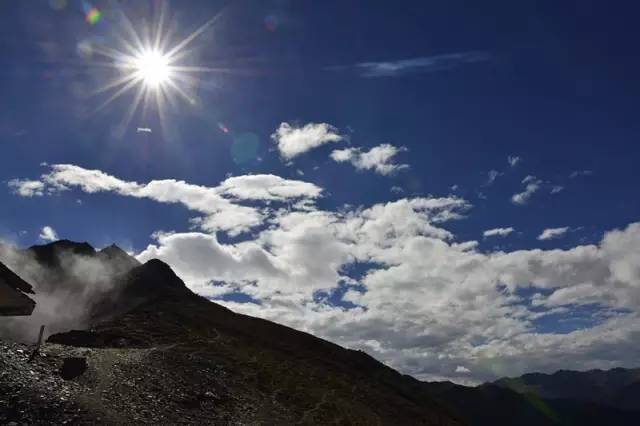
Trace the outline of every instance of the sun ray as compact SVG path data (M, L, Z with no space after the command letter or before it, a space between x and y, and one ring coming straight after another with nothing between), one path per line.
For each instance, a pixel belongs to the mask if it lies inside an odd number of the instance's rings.
M157 27L155 33L155 37L154 41L153 48L157 51L163 50L162 40L164 31L163 32L165 14L166 10L164 3L160 4L160 9Z
M121 17L123 25L125 30L132 39L133 43L129 43L126 39L123 39L125 46L132 46L132 53L143 50L145 46L137 31L135 29L132 23L124 11L120 10L119 14Z
M114 93L97 108L96 112L101 110L107 106L110 103L121 96L132 87L139 82L139 78L135 77L130 81Z
M181 88L174 82L173 81L169 81L168 80L167 85L172 88L190 104L192 104L196 101L191 97Z
M112 81L103 86L96 89L91 94L99 94L110 90L117 87L125 84L132 80L137 78L136 75L127 74L120 78Z
M122 122L122 127L127 128L131 121L144 95L148 92L143 85L139 86L137 91L133 103L129 107L125 116Z
M167 53L170 57L183 49L212 25L217 21L222 14L224 7L221 11L212 18L185 38L175 46Z

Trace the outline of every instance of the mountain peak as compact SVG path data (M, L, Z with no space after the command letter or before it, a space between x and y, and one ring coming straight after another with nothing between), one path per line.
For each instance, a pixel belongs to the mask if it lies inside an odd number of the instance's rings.
M122 262L124 264L125 268L129 269L142 265L134 257L130 255L125 251L115 244L111 244L110 246L106 247L96 253L100 257L105 258L110 261Z
M168 264L158 259L152 259L132 270L130 275L138 284L138 285L146 288L158 290L162 288L182 288L186 289L184 282L178 277Z
M79 252L95 252L95 249L87 242L77 242L66 239L60 240L45 244L32 246L31 248L38 248L43 249L45 248L63 250L71 250Z
M59 263L59 257L64 254L91 256L95 255L96 251L89 243L85 242L80 243L68 240L60 240L48 244L31 246L27 251L34 254L38 262L43 263L49 266L57 266Z

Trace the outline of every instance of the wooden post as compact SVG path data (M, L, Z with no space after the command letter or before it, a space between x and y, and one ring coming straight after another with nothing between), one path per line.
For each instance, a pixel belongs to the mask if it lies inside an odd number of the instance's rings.
M31 355L29 359L29 363L30 362L35 358L35 356L39 354L39 351L42 341L45 325L41 325L37 342L36 346Z

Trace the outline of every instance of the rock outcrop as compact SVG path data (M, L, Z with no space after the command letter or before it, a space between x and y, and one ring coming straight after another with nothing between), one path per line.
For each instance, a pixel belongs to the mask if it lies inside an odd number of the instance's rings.
M35 307L35 302L25 294L34 294L33 287L8 268L4 264L0 263L0 316L24 316L31 315Z

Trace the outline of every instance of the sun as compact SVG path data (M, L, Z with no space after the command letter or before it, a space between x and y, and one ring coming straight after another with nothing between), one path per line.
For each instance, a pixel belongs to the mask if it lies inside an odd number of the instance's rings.
M161 2L159 12L150 24L144 20L135 23L130 20L122 10L116 15L121 28L114 30L116 45L100 44L92 47L94 53L104 58L108 62L94 62L94 65L107 67L117 70L115 77L95 90L95 94L108 94L107 99L97 108L97 112L125 94L132 92L133 96L119 128L126 129L137 110L141 105L144 118L148 112L155 110L160 118L160 124L164 126L166 119L166 105L176 106L179 99L191 105L198 105L193 88L198 86L198 74L215 72L228 72L224 69L192 64L189 60L194 50L190 45L210 27L221 14L219 13L182 39L172 41L175 31L166 21L167 9L166 3Z
M137 76L149 87L155 89L169 82L171 78L171 71L170 60L165 53L155 50L142 51L139 56L134 59L133 64L135 68Z

